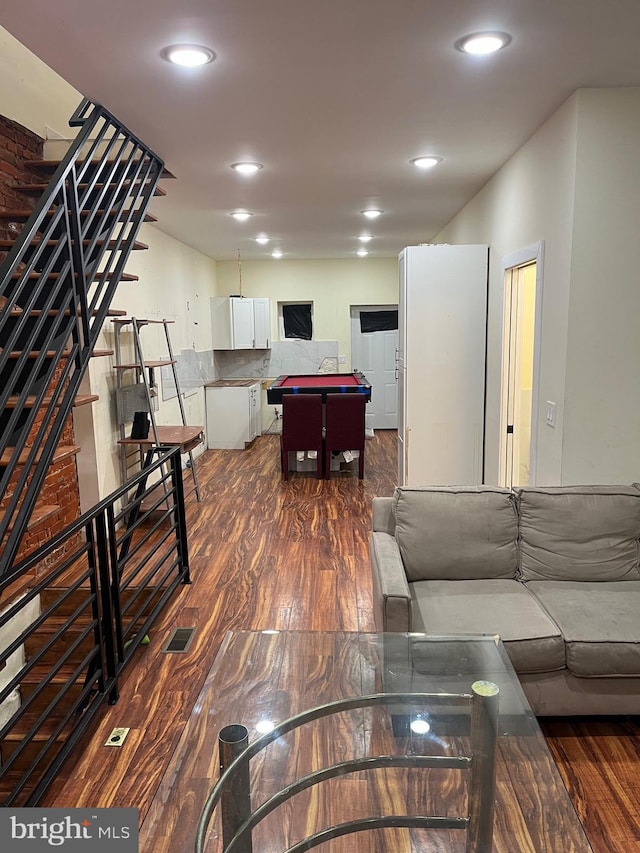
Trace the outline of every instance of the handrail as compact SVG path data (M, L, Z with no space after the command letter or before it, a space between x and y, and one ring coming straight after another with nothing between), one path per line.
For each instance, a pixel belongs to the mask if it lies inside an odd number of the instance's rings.
M0 786L11 789L0 806L35 806L65 761L70 757L102 703L117 700L120 677L169 597L181 586L190 582L183 501L180 447L164 448L157 460L18 564L14 575L0 581L0 595L8 591L18 576L37 573L37 580L0 615L0 632L9 639L0 652L0 665L4 675L0 696L0 705L19 695L21 700L12 714L7 715L8 704L3 704L3 721L0 725L0 743L12 743L13 751L0 762ZM116 542L124 535L117 523L118 508L127 492L149 474L167 478L166 500L169 507L161 538L148 510L141 513L136 530L137 550L120 561ZM56 560L53 568L45 569L49 555L64 550L64 558ZM15 667L16 652L29 648L24 665Z
M105 108L84 98L68 123L81 128L0 269L0 453L9 457L0 469L0 495L6 495L0 518L0 579L15 573L13 564L59 440L127 260L164 167L164 162Z

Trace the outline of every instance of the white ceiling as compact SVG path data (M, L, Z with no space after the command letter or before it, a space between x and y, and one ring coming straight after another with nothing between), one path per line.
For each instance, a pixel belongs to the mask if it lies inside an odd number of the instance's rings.
M153 204L159 228L216 259L267 258L277 245L292 259L355 257L358 235L366 230L375 236L368 246L371 257L395 257L402 247L430 240L577 87L640 86L640 0L236 0L21 0L2 4L0 23L85 96L105 105L161 157L178 180L164 183L169 195ZM454 42L465 33L496 29L512 34L512 45L492 57L473 58L453 49ZM164 45L188 41L208 46L218 55L215 63L196 69L177 68L159 58ZM443 162L430 172L418 172L408 161L421 154L441 155ZM246 159L259 161L265 167L253 177L240 177L229 164ZM237 223L228 213L242 206L255 214L247 223ZM359 212L372 205L386 212L371 224ZM272 237L265 248L252 239L261 231Z

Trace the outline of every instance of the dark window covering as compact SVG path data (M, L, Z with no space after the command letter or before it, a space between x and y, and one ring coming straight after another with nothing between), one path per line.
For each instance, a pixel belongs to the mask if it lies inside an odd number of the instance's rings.
M370 311L360 311L360 317L361 333L381 331L392 331L398 329L398 309L394 310Z
M292 338L304 340L312 340L312 328L311 305L307 304L282 305L285 338Z

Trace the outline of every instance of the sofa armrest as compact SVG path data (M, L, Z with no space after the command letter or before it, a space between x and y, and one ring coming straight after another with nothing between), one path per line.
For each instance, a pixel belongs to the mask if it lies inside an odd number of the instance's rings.
M393 511L393 499L390 497L375 497L372 501L372 530L376 532L383 532L393 536L395 533L395 519Z
M377 630L384 632L411 632L411 595L399 550L395 538L387 533L373 532L370 539L370 550L373 586L373 603Z

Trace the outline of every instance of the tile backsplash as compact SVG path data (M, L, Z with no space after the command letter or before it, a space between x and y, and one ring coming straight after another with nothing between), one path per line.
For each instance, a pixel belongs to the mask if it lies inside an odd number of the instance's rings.
M214 350L214 359L217 378L275 378L282 374L314 374L320 372L338 372L338 341L312 341L292 340L284 342L274 342L270 350Z

